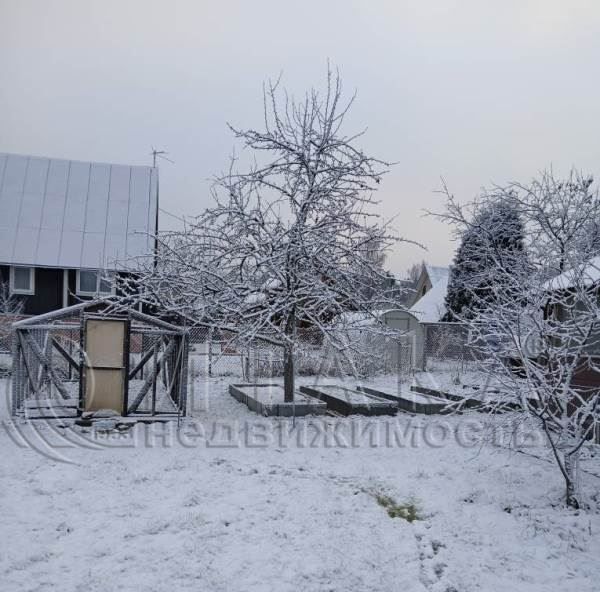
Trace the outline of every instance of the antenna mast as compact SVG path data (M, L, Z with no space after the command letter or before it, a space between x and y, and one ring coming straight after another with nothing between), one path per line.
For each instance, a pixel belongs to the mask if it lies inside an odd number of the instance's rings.
M152 145L152 150L150 154L152 155L153 161L153 167L156 168L157 159L159 158L165 160L169 162L174 163L174 161L170 159L165 156L170 153L164 150L158 150L153 146Z

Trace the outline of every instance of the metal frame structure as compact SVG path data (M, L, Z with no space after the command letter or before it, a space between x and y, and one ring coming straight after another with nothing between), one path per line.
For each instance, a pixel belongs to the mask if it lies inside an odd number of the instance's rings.
M121 310L112 296L22 320L13 324L12 346L13 358L12 415L24 414L30 417L78 417L85 410L86 324L87 319L126 320L126 336L123 365L125 376L124 400L122 416L182 416L186 415L189 337L188 330L178 325L132 309Z

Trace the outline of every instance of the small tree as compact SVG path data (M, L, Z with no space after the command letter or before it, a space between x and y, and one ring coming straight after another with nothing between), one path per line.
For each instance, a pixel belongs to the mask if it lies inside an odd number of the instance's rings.
M342 352L350 345L338 323L350 311L372 314L373 293L388 280L381 264L383 254L392 241L387 225L373 210L373 194L387 170L387 164L364 153L355 143L362 134L344 135L343 124L353 100L341 105L342 87L340 78L328 72L326 93L311 90L301 102L291 99L273 82L264 88L264 130L229 128L257 160L246 172L238 172L239 161L233 158L228 174L216 178L213 192L214 204L182 231L163 236L155 268L141 275L140 283L155 304L185 312L196 319L234 331L240 340L267 339L283 348L285 401L294 400L294 355L299 327L310 327L320 332L330 345Z
M556 176L551 169L542 172L539 177L526 184L515 182L503 187L495 187L491 194L496 198L507 198L521 214L527 226L530 256L539 265L548 265L547 274L551 276L565 271L574 260L586 260L600 252L600 234L598 224L600 217L600 195L593 185L593 176L585 174L573 168L565 178Z
M22 310L22 301L11 294L7 283L0 281L0 343L6 340L10 334L11 330L11 325L14 320L14 317L20 314Z
M541 208L525 208L529 196L515 193L516 183L486 195L487 208L511 199L521 216L526 229L525 242L534 252L534 258L525 257L522 250L507 251L495 248L494 243L486 240L477 221L479 201L461 208L449 194L447 211L443 217L464 232L474 235L479 243L479 251L465 254L465 262L480 270L479 281L474 284L466 284L466 291L473 304L469 314L457 313L455 317L468 327L472 343L481 353L479 361L484 372L494 378L503 393L493 397L500 406L509 403L519 407L541 427L566 485L566 501L569 506L579 507L581 503L578 472L578 461L581 448L592 437L600 421L600 392L597 386L600 376L598 361L600 354L600 301L599 296L600 260L591 257L586 242L574 238L566 243L562 225L576 227L569 215L560 222L554 213L567 211L572 203L572 193L552 189L562 186L560 181L548 182L547 177L543 184L549 193L538 197L547 215L545 220ZM588 209L575 214L581 220L595 214L595 203L582 200L579 207ZM549 280L548 274L551 269L565 271ZM484 268L477 267L483 256L488 263ZM538 242L547 246L544 250L536 249ZM487 291L478 291L482 281Z

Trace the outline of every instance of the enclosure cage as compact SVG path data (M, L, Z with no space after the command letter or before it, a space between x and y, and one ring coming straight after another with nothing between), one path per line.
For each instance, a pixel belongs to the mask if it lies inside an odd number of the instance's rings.
M121 310L110 299L83 303L42 315L21 320L13 325L12 340L12 379L11 408L13 416L22 414L30 418L57 418L78 417L84 413L110 409L124 416L182 416L186 414L188 361L188 332L185 327L132 309Z

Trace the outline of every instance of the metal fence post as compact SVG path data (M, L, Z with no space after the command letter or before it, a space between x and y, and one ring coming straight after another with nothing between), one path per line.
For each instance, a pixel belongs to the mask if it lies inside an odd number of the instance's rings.
M207 339L208 361L208 376L212 378L212 354L213 334L213 330L211 326L208 331Z
M12 334L12 341L11 345L12 353L12 390L11 413L14 417L21 405L21 392L23 380L23 376L21 374L22 369L21 356L21 349L18 340L17 331L15 330Z

